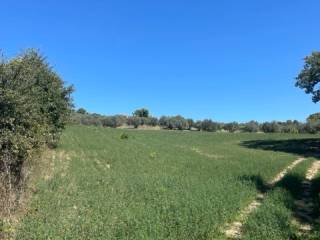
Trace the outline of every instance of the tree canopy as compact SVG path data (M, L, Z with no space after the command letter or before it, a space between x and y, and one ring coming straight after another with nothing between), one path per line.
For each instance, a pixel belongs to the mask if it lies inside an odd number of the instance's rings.
M148 118L149 116L149 110L144 108L140 108L142 109L138 109L134 111L133 116L138 117L143 117Z
M297 80L295 85L300 88L304 89L307 94L312 94L312 101L316 103L320 101L320 85L319 87L320 79L320 52L314 52L309 56L305 57L305 60L304 58L305 63L304 67L296 79Z

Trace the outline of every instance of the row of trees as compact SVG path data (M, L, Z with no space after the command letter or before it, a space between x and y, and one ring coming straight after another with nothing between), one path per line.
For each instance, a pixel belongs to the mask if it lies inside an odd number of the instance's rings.
M140 126L159 126L164 129L175 130L193 130L213 132L221 131L236 132L254 132L277 133L315 133L320 131L320 114L313 114L308 118L306 124L295 120L293 121L289 120L285 122L281 122L277 121L260 123L253 121L242 123L233 122L227 123L216 122L210 119L206 119L201 121L195 121L192 119L185 118L179 115L175 116L163 116L158 119L149 115L149 111L146 109L139 109L134 112L132 116L119 115L109 116L105 116L97 114L89 114L84 109L80 109L73 114L73 122L78 124L102 126L107 127L116 127L125 126L137 128Z
M88 114L85 109L80 109L76 112L73 113L73 122L76 123L88 125L99 125L107 127L117 127L125 125L132 126L136 128L143 125L154 126L160 126L166 129L191 130L199 130L212 132L219 131L223 131L234 132L238 131L249 132L273 132L296 133L302 133L306 132L311 133L315 133L320 131L320 113L313 114L308 118L306 123L303 123L296 121L277 122L277 121L261 123L254 121L239 124L238 122L224 123L215 122L210 119L206 119L202 121L195 121L191 119L186 119L180 115L171 117L167 116L163 116L159 119L149 116L149 111L144 108L135 111L132 116L117 115L113 116L104 116L96 114ZM296 78L296 86L304 90L308 94L312 94L312 100L316 103L320 101L320 90L319 86L320 80L320 52L313 52L310 56L304 57L305 64L303 68Z
M22 175L22 167L24 163L36 151L45 145L54 146L57 142L61 131L69 120L72 104L70 95L73 91L72 87L66 87L62 80L47 63L45 58L35 50L29 50L12 59L7 59L3 57L0 60L0 173L9 181L20 182Z

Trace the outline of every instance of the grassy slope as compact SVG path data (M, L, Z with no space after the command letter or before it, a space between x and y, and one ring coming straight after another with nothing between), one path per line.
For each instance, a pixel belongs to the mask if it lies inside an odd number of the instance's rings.
M251 180L258 176L263 181L267 181L297 157L287 153L251 149L240 146L241 141L260 139L276 139L298 137L293 135L239 134L219 134L192 132L120 130L78 126L72 126L66 130L53 162L53 176L46 179L39 179L38 190L32 200L27 214L22 221L17 235L17 239L214 239L218 237L219 231L226 221L230 221L241 207L245 206L257 193L256 183ZM129 140L121 140L120 135L123 131L129 134Z

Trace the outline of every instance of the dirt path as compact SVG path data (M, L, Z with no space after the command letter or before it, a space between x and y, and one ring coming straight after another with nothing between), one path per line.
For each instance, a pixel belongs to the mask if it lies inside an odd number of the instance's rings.
M297 200L295 203L296 209L295 218L293 222L294 224L298 226L299 232L300 234L304 234L307 233L312 230L312 224L314 220L312 214L313 216L314 209L314 205L312 197L312 181L320 169L320 161L315 161L312 165L308 170L306 174L305 179L302 183L302 192L301 199Z
M202 156L213 159L217 159L224 158L224 156L215 154L211 154L201 151L199 148L195 147L191 147L191 148L187 146L181 145L176 145L176 146L185 150L191 150L191 151L196 153Z
M259 193L253 201L246 207L242 210L241 211L237 218L237 220L231 223L226 225L224 232L227 237L233 239L240 239L241 237L241 230L244 223L250 214L260 206L265 196L265 194ZM304 158L299 158L293 162L283 170L279 173L269 182L268 183L269 188L273 188L285 175L297 165L306 159Z

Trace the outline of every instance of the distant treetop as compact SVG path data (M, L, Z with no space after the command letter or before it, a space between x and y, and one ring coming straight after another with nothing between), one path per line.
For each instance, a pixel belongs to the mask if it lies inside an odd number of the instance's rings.
M133 112L133 116L138 117L143 117L148 118L149 116L149 110L144 108L140 108L142 109L138 109Z
M77 111L77 113L82 114L87 114L87 111L83 108L79 108Z

